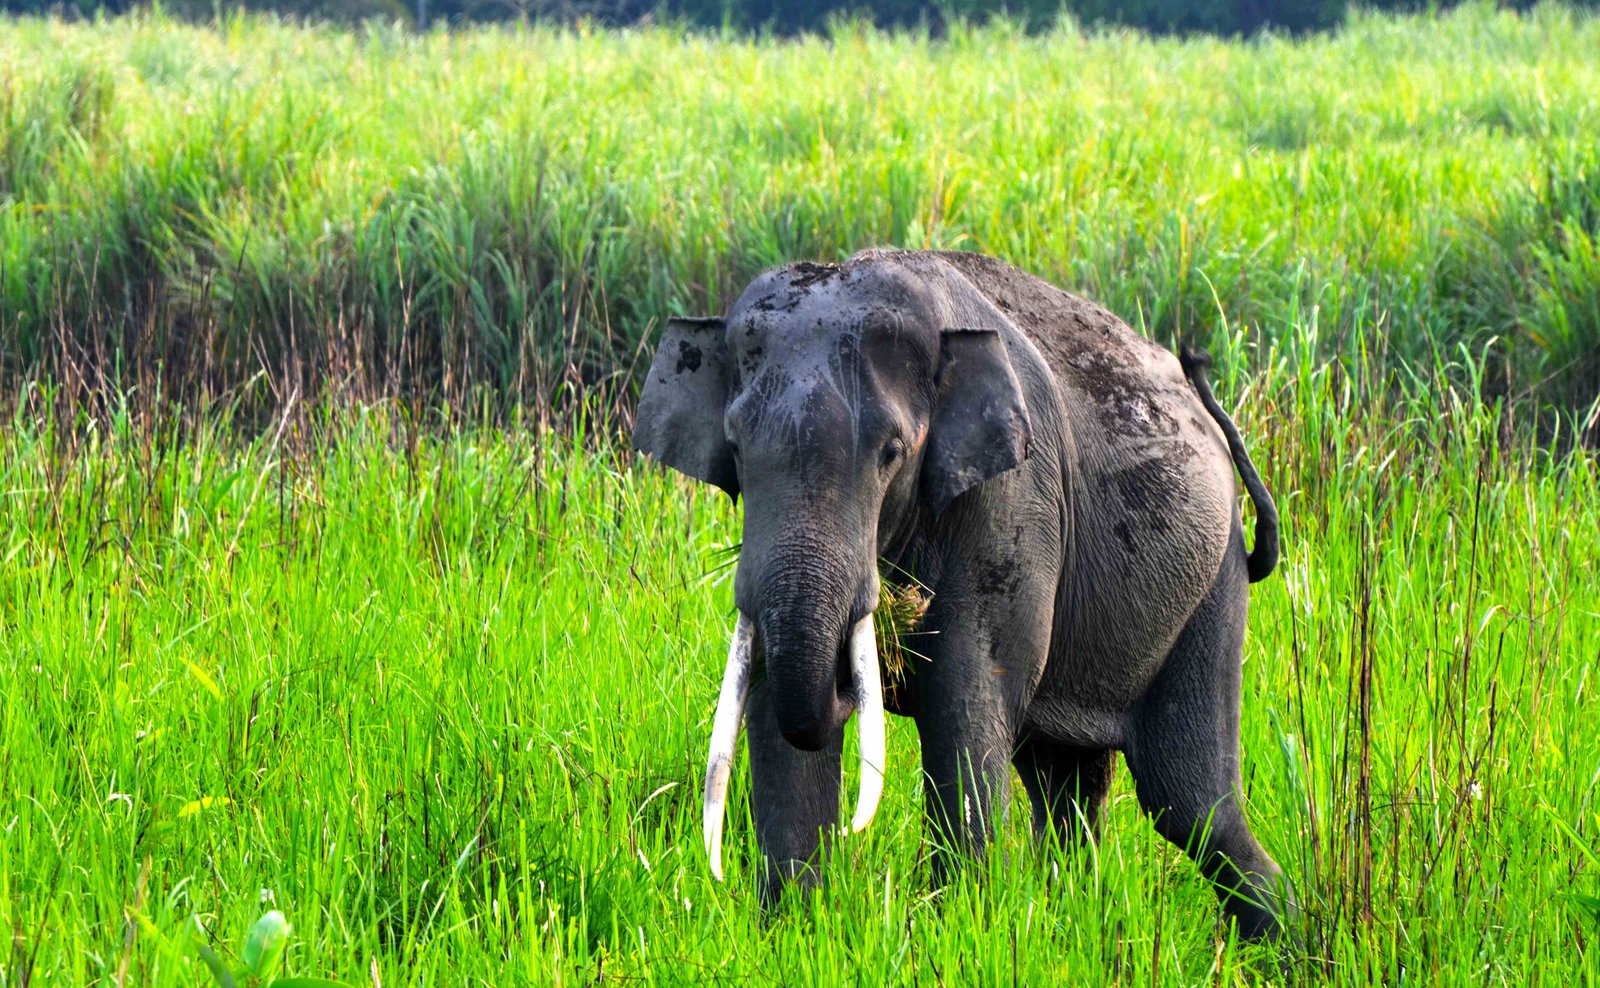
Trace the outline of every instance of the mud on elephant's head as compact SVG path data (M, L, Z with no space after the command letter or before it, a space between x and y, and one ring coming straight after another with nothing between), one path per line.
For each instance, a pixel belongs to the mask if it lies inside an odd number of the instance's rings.
M877 557L893 551L919 513L940 512L971 486L1023 462L1031 433L1025 404L1003 342L994 330L951 327L948 305L924 288L849 266L795 264L766 273L746 289L727 318L669 320L640 402L634 443L666 464L745 500L744 533L736 580L736 606L754 624L784 738L797 747L813 751L835 741L854 705L847 647L851 628L871 614L878 601Z

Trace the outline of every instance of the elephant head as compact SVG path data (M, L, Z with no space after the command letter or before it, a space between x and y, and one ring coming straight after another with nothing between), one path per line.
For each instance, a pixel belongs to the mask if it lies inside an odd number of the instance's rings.
M862 781L854 829L866 827L876 808L884 759L883 704L872 622L879 595L878 557L895 553L918 520L941 514L974 485L1020 464L1028 454L1030 427L1022 391L999 330L951 326L952 307L914 284L881 283L836 267L801 264L770 271L747 288L727 318L672 319L667 323L638 407L634 445L668 466L744 499L744 529L735 583L738 616L713 730L706 789L706 841L717 874L723 801L755 655L762 655L779 728L788 744L813 752L836 740L853 709L860 714Z

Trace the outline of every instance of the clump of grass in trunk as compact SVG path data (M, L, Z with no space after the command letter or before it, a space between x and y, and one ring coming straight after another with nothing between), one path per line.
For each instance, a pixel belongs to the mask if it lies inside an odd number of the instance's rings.
M885 671L885 691L892 692L905 683L909 657L926 658L905 645L905 639L916 632L931 603L931 593L917 581L910 579L903 584L882 578L875 628L879 655Z

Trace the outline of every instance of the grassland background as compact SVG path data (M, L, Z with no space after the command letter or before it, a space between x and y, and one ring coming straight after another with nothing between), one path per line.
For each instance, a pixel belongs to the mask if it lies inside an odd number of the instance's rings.
M727 886L711 882L698 849L698 780L730 613L725 548L739 539L734 507L628 458L614 441L623 384L662 314L719 309L759 266L881 243L983 248L1099 298L1157 337L1199 336L1287 519L1281 574L1254 588L1245 670L1246 797L1252 823L1298 884L1306 978L1344 983L1592 984L1600 922L1600 724L1591 683L1600 635L1600 462L1548 437L1591 429L1595 171L1600 25L1552 7L1521 19L1476 6L1437 20L1365 18L1330 39L1236 43L980 31L939 42L870 33L792 44L633 34L335 32L240 19L208 31L144 18L70 27L29 20L0 22L0 336L11 401L0 437L0 929L0 984L204 984L197 941L230 955L269 903L296 924L289 970L362 984L663 982L1226 984L1285 977L1274 956L1220 932L1212 893L1141 817L1121 777L1103 842L1077 857L1031 848L1019 804L993 861L937 897L928 892L912 725L891 722L889 791L874 830L844 846L824 893L764 918L755 904L751 827L737 774ZM573 382L590 385L555 433L543 415ZM1519 414L1482 402L1499 380Z
M719 311L758 269L792 258L833 258L871 244L982 249L1099 299L1164 340L1183 333L1215 346L1241 332L1253 343L1281 340L1312 324L1319 357L1377 354L1386 366L1494 346L1495 389L1582 414L1600 390L1600 60L1600 17L1551 6L1524 17L1474 5L1436 19L1357 17L1348 31L1299 41L1152 41L1130 34L1028 36L999 27L928 40L862 31L790 45L644 31L583 33L508 29L419 36L399 29L313 30L242 17L213 30L133 17L84 26L11 19L0 30L0 368L14 378L46 371L72 394L156 383L173 399L238 390L265 370L274 400L337 391L365 398L426 395L548 404L564 379L594 384L638 373L641 348L664 314Z

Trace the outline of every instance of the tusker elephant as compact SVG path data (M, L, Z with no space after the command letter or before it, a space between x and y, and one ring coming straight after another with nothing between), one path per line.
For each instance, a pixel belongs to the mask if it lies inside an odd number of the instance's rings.
M746 500L735 584L736 622L713 727L705 797L705 840L718 878L724 802L741 722L747 730L754 816L770 900L786 882L815 883L838 823L843 728L852 711L860 721L861 795L852 828L868 824L881 794L885 709L915 719L920 737L925 810L935 837L934 882L943 882L960 857L981 855L1006 804L1012 765L1026 788L1038 837L1074 843L1095 837L1119 750L1158 832L1194 857L1245 936L1277 936L1286 907L1279 868L1252 835L1240 808L1239 709L1248 584L1268 576L1277 561L1277 519L1272 500L1204 377L1207 358L1187 351L1181 359L1140 337L1107 310L988 257L972 253L867 250L840 264L793 263L758 276L724 317L669 320L639 403L633 444L668 466ZM885 692L873 629L881 580L913 581L929 595L903 679ZM1235 491L1235 467L1256 507L1254 549L1246 551Z

